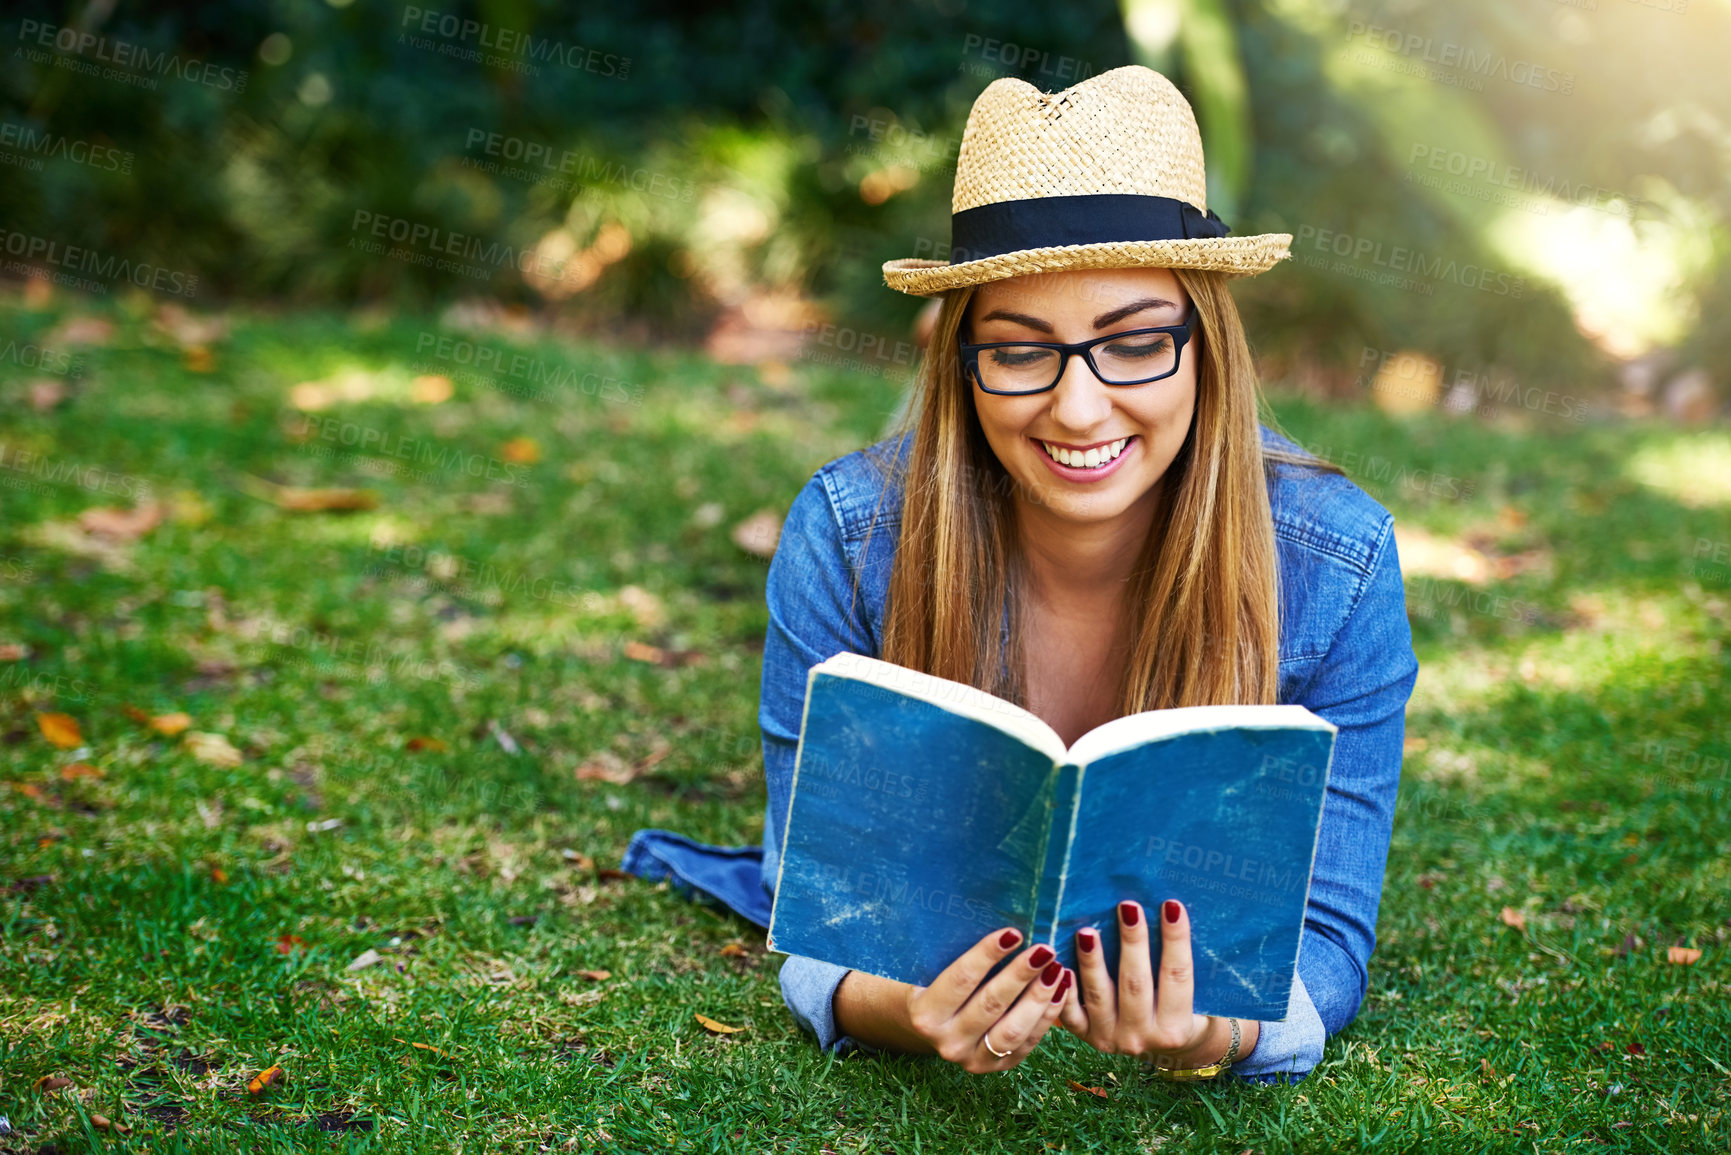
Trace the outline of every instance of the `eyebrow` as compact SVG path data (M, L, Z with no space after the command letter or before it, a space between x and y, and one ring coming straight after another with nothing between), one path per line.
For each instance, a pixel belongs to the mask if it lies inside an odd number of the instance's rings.
M1153 308L1177 308L1175 302L1162 298L1150 297L1134 301L1096 317L1092 324L1096 330L1104 328L1138 312ZM1053 332L1052 326L1047 322L1030 315L1002 309L996 309L979 318L981 322L1000 320L1016 323L1035 330L1049 334Z

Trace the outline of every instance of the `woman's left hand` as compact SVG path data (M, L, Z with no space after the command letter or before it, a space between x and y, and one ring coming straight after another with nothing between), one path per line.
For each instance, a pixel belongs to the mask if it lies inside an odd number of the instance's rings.
M1116 985L1108 973L1098 932L1086 927L1077 933L1077 985L1062 1009L1060 1023L1102 1053L1134 1055L1166 1067L1202 1066L1220 1059L1226 1048L1222 1043L1214 1055L1191 1054L1216 1034L1214 1019L1192 1013L1194 987L1189 918L1181 903L1169 900L1161 906L1162 957L1157 986L1151 964L1148 918L1140 904L1129 900L1118 904L1120 955Z

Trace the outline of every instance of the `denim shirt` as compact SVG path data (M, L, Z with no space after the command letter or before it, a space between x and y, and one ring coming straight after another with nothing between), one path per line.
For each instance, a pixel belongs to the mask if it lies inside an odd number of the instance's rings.
M1325 1036L1341 1030L1354 1018L1364 994L1392 825L1404 738L1404 711L1417 674L1390 514L1350 481L1338 474L1281 466L1271 472L1269 487L1278 559L1280 606L1278 701L1305 706L1338 727L1310 886L1292 1004L1287 1020L1263 1024L1255 1049L1231 1068L1239 1076L1302 1075L1320 1059ZM778 834L785 829L808 670L840 651L880 656L885 603L900 527L900 484L888 469L896 445L888 439L822 466L792 502L767 578L768 619L759 713L768 796L763 838L762 886L773 894L779 863ZM831 1000L847 969L801 956L788 956L780 973L784 1000L824 1049L869 1048L836 1029ZM1264 429L1264 445L1295 449L1292 443ZM854 573L861 575L858 605L849 609ZM905 465L913 435L905 433L899 452ZM875 508L878 521L867 552L864 544Z

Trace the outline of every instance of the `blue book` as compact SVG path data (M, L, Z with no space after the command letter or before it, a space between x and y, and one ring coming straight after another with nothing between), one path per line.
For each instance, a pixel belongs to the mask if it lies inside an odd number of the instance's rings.
M992 929L1016 926L1028 943L1047 942L1066 966L1075 967L1074 934L1085 925L1099 929L1109 971L1117 977L1117 902L1134 898L1157 920L1161 901L1177 898L1191 913L1196 1013L1276 1022L1287 1015L1336 727L1294 704L1206 706L1144 712L1104 723L1069 746L1038 716L975 688L861 655L840 653L810 670L768 947L923 986ZM1150 940L1156 969L1161 945L1156 925Z

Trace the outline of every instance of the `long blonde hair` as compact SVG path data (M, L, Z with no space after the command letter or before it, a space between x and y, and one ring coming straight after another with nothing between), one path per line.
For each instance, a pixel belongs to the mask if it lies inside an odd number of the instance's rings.
M1159 485L1157 510L1127 587L1129 658L1118 679L1116 716L1160 708L1207 704L1276 702L1278 686L1279 603L1273 526L1265 470L1275 461L1318 466L1317 460L1264 451L1258 429L1261 395L1241 321L1222 274L1174 269L1194 305L1199 324L1196 401L1190 432ZM1026 576L1013 507L1015 484L986 441L957 357L958 334L974 290L970 286L946 294L919 372L914 401L892 432L893 444L913 431L912 452L891 466L904 483L899 540L889 584L881 654L884 660L975 686L1020 705L1028 705L1021 655ZM1000 611L1009 606L1009 646L1000 665Z

